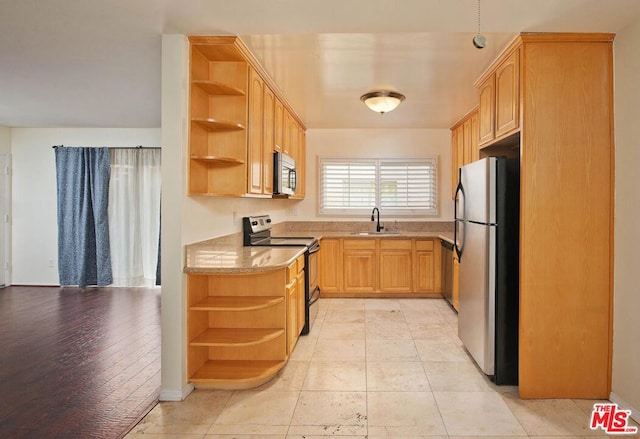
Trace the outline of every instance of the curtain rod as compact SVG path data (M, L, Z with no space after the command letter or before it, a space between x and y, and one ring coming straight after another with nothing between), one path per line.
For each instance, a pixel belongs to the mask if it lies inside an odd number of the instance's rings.
M145 147L141 145L137 145L139 146L131 147L106 147L109 149L154 149L161 149L161 147ZM54 149L60 147L64 147L64 145L55 145L51 147Z

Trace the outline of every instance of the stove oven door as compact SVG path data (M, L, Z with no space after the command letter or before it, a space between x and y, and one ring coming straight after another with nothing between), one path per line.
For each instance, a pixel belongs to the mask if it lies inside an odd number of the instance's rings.
M319 242L315 242L309 249L306 254L305 275L306 279L305 292L306 307L305 314L305 325L302 331L301 335L307 335L310 331L318 312L320 293L320 288L318 285L319 270L318 263L318 254L320 247Z

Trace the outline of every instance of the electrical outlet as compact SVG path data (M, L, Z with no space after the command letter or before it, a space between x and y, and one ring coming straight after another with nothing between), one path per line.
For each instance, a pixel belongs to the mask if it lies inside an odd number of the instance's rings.
M237 211L233 211L232 213L233 223L234 225L238 223L238 215Z
M297 206L296 208L295 206L288 209L288 215L291 216L297 216Z
M48 267L51 268L55 268L55 263L54 259L49 259L48 263Z

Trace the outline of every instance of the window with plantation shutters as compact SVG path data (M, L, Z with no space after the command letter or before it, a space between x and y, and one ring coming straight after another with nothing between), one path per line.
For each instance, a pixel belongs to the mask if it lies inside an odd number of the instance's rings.
M409 216L437 215L437 158L419 159L320 159L319 166L320 184L319 193L320 197L319 208L321 214L340 215L350 215L369 214L376 205L386 214Z

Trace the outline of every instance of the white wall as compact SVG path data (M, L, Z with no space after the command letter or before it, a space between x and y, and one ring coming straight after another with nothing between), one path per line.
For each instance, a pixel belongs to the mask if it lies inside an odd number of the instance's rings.
M161 315L162 334L161 347L161 400L183 400L193 387L188 385L186 378L186 300L185 277L183 273L183 203L186 184L186 157L185 148L188 126L187 88L188 72L187 68L188 52L188 42L183 35L162 35L162 109L161 113L162 163L162 191L161 268L162 272Z
M0 153L5 154L11 154L11 128L3 126L0 126Z
M12 175L13 194L12 205L13 218L12 249L12 284L21 285L58 285L57 258L57 206L55 160L53 145L107 147L142 146L160 146L160 130L152 128L145 129L69 128L12 128L11 145L13 170Z
M289 216L288 220L369 220L364 217L354 218L319 216L317 203L318 185L317 169L319 157L360 157L383 158L425 157L438 156L438 216L415 219L422 221L453 221L453 204L451 200L451 150L450 129L332 129L309 129L307 133L307 181L306 198L297 205L297 219ZM381 211L381 221L393 219ZM409 218L399 218L403 221L409 221Z
M186 197L184 201L185 213L183 227L183 243L187 244L200 241L214 237L235 233L242 231L242 216L269 214L275 223L297 219L292 217L287 217L287 211L289 207L294 206L297 202L293 200L263 199L251 198L216 198L200 196L196 197Z
M611 398L633 410L635 419L640 421L640 344L638 340L640 333L640 284L638 280L638 262L640 258L640 199L637 192L640 187L640 126L638 122L638 104L640 100L640 88L637 81L640 76L640 20L617 34L614 44L615 68L615 134L616 142L615 177L615 207L614 330L612 392Z
M11 221L8 223L0 222L0 227L2 230L2 235L0 238L0 250L3 256L3 261L11 262ZM10 155L11 151L11 128L0 125L0 154L4 154L8 155L6 163L10 166L11 159ZM8 183L6 187L0 187L0 197L2 197L4 206L7 214L11 215L11 177L6 177ZM3 262L0 267L2 271L2 284L11 285L11 273L9 269L5 270Z

